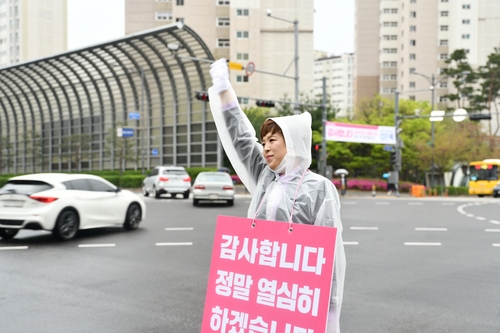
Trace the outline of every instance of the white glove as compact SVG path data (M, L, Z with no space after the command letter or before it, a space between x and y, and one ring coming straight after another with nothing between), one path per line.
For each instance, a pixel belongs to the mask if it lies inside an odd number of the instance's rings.
M219 93L232 87L229 81L229 71L226 59L222 58L211 64L210 74L212 78L213 88L217 93Z

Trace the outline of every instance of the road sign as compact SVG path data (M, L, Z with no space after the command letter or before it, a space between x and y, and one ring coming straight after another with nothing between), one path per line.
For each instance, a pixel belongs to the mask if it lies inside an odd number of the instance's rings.
M394 151L394 146L388 145L384 145L384 151L390 151L390 152Z
M152 149L151 152L152 156L158 156L158 149Z
M248 76L252 75L254 73L255 69L255 64L253 62L249 62L245 68L246 74Z
M117 128L117 136L120 137L125 137L123 138L129 137L133 137L134 135L134 129L132 128Z
M140 113L138 112L129 112L128 114L128 118L134 120L140 120Z

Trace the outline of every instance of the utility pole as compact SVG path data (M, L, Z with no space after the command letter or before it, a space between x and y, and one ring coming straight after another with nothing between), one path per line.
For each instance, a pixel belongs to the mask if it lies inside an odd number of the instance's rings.
M327 118L326 97L326 77L323 77L322 80L323 95L322 98L322 125L323 129L322 134L322 142L321 161L322 159L321 168L321 174L326 177L327 169L327 164L326 157L327 159L326 148L326 126Z
M399 197L400 196L399 189L399 172L401 169L401 158L400 143L398 130L396 127L395 135L395 142L396 140L395 149L396 163L393 164L393 170L391 173L389 180L391 180L394 182L395 190L395 195ZM399 118L399 91L395 90L395 99L394 120L395 126L397 126Z

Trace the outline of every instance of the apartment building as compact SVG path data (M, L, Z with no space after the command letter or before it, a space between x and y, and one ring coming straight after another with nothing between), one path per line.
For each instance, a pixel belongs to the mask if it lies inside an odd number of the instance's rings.
M332 103L339 111L336 117L351 117L353 110L354 72L354 55L351 53L345 53L338 56L322 57L315 60L314 71L314 88L313 92L314 96L323 95L323 77L326 77L326 92L329 96Z
M0 67L5 67L17 63L44 57L61 52L66 51L67 47L67 0L0 0Z
M313 21L314 17L313 0L299 0L295 1L283 0L199 0L192 2L181 0L125 0L125 31L127 35L180 21L194 30L205 42L216 59L223 57L241 63L245 66L250 62L255 63L255 69L276 74L275 75L256 72L249 76L243 71L231 71L231 80L236 91L243 105L251 105L255 102L254 98L279 100L286 95L293 101L295 94L295 36L293 20L298 20L299 93L308 93L313 90L314 53L313 46ZM267 15L268 8L272 12L272 16ZM288 20L284 21L277 18Z
M485 63L489 54L500 45L500 2L496 0L385 0L378 1L357 0L355 12L355 85L354 100L358 101L363 98L370 98L377 94L394 99L394 91L399 90L402 98L430 101L432 96L430 88L433 75L435 86L435 99L436 105L449 103L444 96L452 91L452 83L441 75L443 68L447 67L445 61L454 50L465 49L471 66L479 66Z

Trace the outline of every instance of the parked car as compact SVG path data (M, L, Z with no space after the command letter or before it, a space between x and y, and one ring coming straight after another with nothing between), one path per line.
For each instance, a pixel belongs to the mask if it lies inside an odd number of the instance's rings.
M223 200L231 207L234 203L234 186L230 174L223 172L200 172L193 183L193 205L198 206L200 201L207 201L211 202Z
M41 174L31 174L10 178L0 190L0 237L4 239L11 239L22 229L44 230L51 231L58 238L62 240L69 240L75 237L78 230L119 225L128 230L138 229L139 223L145 218L146 207L142 199L137 195L127 190L122 190L99 176L79 174L39 173Z
M494 198L500 197L500 184L497 184L493 189L493 197L496 197Z
M155 198L159 198L163 194L171 194L172 198L181 193L185 199L189 198L191 186L191 178L184 167L176 166L156 166L151 172L143 181L142 191L144 196L148 196L150 195Z

